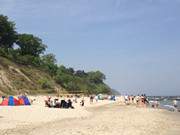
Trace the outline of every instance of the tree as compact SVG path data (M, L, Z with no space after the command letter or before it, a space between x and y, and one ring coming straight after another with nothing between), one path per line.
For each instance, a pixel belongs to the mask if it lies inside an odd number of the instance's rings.
M20 51L21 55L31 55L37 57L41 54L43 54L46 49L46 45L43 44L41 39L31 34L19 34L16 43L20 48Z
M98 71L94 72L88 72L88 78L91 82L96 83L103 83L103 82L106 78L104 74L102 72Z
M65 72L67 71L65 66L63 65L59 66L58 69L57 74L67 73Z
M56 82L62 86L62 87L67 88L68 87L68 83L73 80L73 77L72 76L65 73L59 72L57 72L57 74L55 78Z
M55 76L57 72L58 68L58 66L56 64L57 61L54 54L49 54L42 56L43 67L46 69L44 70L46 70L51 74L49 75Z
M74 70L73 68L68 68L67 71L69 74L73 75L75 71Z
M67 84L67 90L73 91L74 92L79 90L80 89L76 83L72 80L73 81L69 81Z
M110 93L110 89L109 86L105 85L107 84L102 83L97 85L96 86L96 93Z
M46 64L56 64L57 61L54 54L50 53L50 54L43 55L42 58L43 62Z
M59 65L58 72L58 73L62 73L72 75L73 76L75 71L74 70L73 68L67 68L63 65L61 65L60 67Z
M84 77L88 74L83 71L85 70L77 70L75 73L76 76L80 77Z
M15 23L11 21L9 21L7 16L0 15L0 47L8 49L8 48L12 48L14 43L15 43L17 35L16 31L15 30Z

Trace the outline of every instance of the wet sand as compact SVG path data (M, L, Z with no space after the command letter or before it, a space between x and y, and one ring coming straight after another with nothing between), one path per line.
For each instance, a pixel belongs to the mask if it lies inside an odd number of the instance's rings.
M120 135L179 135L180 131L180 113L170 112L163 110L159 110L148 108L138 108L134 106L123 106L116 103L112 104L98 107L86 108L90 115L84 116L77 118L70 118L38 124L39 125L35 124L20 126L13 129L4 130L0 130L0 134L5 135L71 135L113 135L111 134Z

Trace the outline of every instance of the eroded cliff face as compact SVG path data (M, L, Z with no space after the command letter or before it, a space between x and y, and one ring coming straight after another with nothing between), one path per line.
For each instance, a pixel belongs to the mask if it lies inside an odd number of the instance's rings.
M10 81L7 77L6 72L5 72L2 70L0 70L0 81L1 91L3 91L3 89L8 89L13 90L14 89Z
M55 93L58 89L62 88L57 84L56 84L49 74L46 73L40 70L33 67L21 65L18 65L12 62L5 58L0 57L0 95L10 95L19 94L24 92L33 94L40 93ZM50 82L51 87L47 89L43 89L41 83L43 79L45 79L49 82Z

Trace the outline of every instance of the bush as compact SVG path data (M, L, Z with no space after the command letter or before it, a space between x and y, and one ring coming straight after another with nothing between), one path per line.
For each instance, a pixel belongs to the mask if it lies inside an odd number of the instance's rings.
M45 79L41 79L39 80L39 84L40 84L42 89L51 89L52 87L52 85L50 81L44 78Z
M7 56L7 52L4 48L0 48L0 56L8 57Z

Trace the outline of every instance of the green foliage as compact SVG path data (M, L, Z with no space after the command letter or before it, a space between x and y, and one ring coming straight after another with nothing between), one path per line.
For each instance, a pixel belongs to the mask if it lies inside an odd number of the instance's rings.
M60 66L57 71L57 73L55 77L56 82L58 83L64 88L70 91L82 91L86 93L92 94L93 93L106 93L110 91L110 88L105 84L103 82L105 78L105 75L99 71L93 72L89 72L87 73L82 70L75 71L71 69L73 72L69 72L69 68L63 67L65 66Z
M57 64L56 66L56 62L55 55L53 54L49 54L42 56L42 62L44 70L49 72L51 76L55 76L57 72L58 68Z
M40 84L42 89L52 89L52 85L50 81L48 79L44 78L39 80L39 84Z
M106 84L102 83L100 85L99 83L96 87L96 93L109 93L110 91L110 89Z
M31 55L25 55L21 56L22 55L18 56L17 57L14 61L20 64L26 65L30 65L37 66L41 65L41 59L39 57L35 57Z
M75 91L79 91L80 89L78 85L77 86L77 82L76 84L75 81L73 79L67 83L66 89L68 90Z
M73 75L75 72L73 68L68 68L67 71L67 73Z
M16 43L20 48L20 53L23 55L29 55L36 56L36 57L43 53L46 49L46 45L43 44L41 39L31 34L19 34Z
M76 76L81 77L86 77L87 75L88 74L83 71L85 70L77 70L75 73Z
M4 48L0 48L0 56L2 56L6 57L7 52L6 51Z
M0 47L5 48L6 48L7 51L9 49L7 48L12 48L15 41L16 41L16 37L15 24L14 22L9 21L7 16L0 15Z
M55 57L55 55L50 53L51 54L47 54L43 56L42 55L42 59L45 64L55 64L57 61Z
M62 66L58 68L60 69L57 70L57 73L55 77L56 82L58 83L65 88L68 88L68 83L73 80L73 77L65 71L64 72L64 67Z
M16 60L19 54L18 50L14 50L13 48L9 48L7 51L7 48L0 48L0 56L2 56L14 61L15 60Z
M106 78L104 74L99 71L95 71L97 72L88 72L88 77L91 82L94 83L98 84L99 83L103 83L103 82Z

